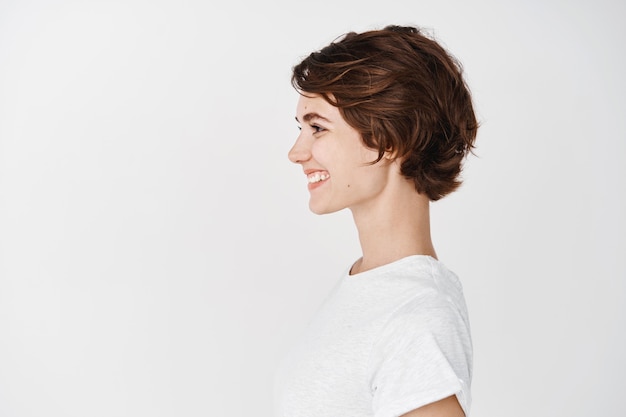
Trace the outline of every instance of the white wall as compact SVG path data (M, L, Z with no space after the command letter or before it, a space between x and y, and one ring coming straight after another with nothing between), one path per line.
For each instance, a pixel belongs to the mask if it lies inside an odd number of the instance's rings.
M6 1L0 2L0 415L8 417L53 416L271 416L271 376L277 362L344 268L358 256L358 244L348 212L318 218L307 211L307 193L300 168L290 164L285 156L298 131L293 119L297 97L289 84L290 69L298 60L346 31L375 28L392 22L428 27L464 64L482 124L476 156L468 161L463 189L433 206L434 239L440 258L462 277L471 316L475 347L474 416L619 416L626 369L626 321L625 212L626 98L625 5L615 1L428 2L351 0L236 2L213 6L204 1Z

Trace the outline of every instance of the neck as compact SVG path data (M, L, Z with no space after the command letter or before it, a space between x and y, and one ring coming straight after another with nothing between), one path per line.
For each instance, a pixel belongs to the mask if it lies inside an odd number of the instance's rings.
M414 190L413 185L407 182L398 189L390 189L387 196L367 208L352 208L352 213L358 233L363 256L353 266L351 274L362 272L387 264L411 255L427 255L436 258L436 254L432 243L430 231L429 200L426 196L419 194Z

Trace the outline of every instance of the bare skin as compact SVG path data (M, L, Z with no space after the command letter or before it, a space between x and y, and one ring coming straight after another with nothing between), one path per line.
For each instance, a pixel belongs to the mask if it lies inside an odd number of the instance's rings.
M312 211L318 214L329 213L346 208L351 210L358 233L363 256L353 264L350 274L354 275L387 264L412 255L425 255L437 258L430 234L429 198L416 191L414 184L400 173L400 160L388 155L376 164L370 164L378 155L377 151L365 147L357 131L347 124L337 109L317 95L300 97L296 118L302 130L289 153L289 160L301 165L308 178L311 197L309 204ZM424 406L407 413L403 417L463 417L464 413L455 395Z
M358 233L363 256L353 266L350 273L354 274L393 262L410 255L427 255L437 258L430 235L429 198L418 193L412 181L405 178L400 171L400 160L387 155L375 165L370 164L378 157L378 152L365 146L358 132L347 123L336 108L317 95L306 95L299 98L296 119L301 124L301 132L288 155L292 162L302 165L304 173L309 176L319 173L321 181L310 185L310 208L317 214L329 213L346 208L351 210Z
M390 177L382 198L366 207L350 207L358 232L363 255L352 267L351 274L355 274L387 264L411 255L426 255L437 258L430 234L429 199L423 195L417 193L412 183L399 174L399 161L389 162L396 167ZM403 415L402 417L464 417L465 415L455 395L446 398L421 407Z
M421 407L403 415L400 417L464 417L465 415L456 398L456 396L451 396L446 398Z
M416 192L413 183L403 177L399 170L399 160L393 162L386 162L392 164L392 172L389 176L387 185L378 199L364 206L358 206L350 207L358 233L363 256L353 266L350 274L355 274L390 263L410 255L426 255L437 258L430 233L429 198Z

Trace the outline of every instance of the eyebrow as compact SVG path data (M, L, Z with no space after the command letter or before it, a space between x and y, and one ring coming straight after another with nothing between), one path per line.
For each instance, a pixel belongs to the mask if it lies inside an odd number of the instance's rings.
M331 123L332 122L328 119L315 112L311 112L309 113L308 113L303 116L303 120L304 122L308 122L314 119L320 119L327 122ZM295 119L298 123L299 121L297 115Z

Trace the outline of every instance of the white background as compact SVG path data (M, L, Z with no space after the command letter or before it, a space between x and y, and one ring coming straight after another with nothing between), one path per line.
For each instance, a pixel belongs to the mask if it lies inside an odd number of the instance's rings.
M308 212L306 184L300 168L289 163L285 155L298 132L294 118L297 95L288 83L292 64L347 31L373 29L392 23L424 26L463 62L480 121L477 155L468 159L462 190L432 205L433 233L439 258L463 279L476 345L473 416L622 416L626 368L626 237L626 116L625 4L617 1L379 1L364 0L299 2L283 0L213 3L206 1L0 1L0 417L61 416L271 416L273 369L344 268L360 255L349 212L319 217Z

